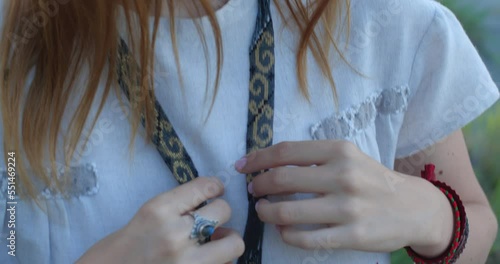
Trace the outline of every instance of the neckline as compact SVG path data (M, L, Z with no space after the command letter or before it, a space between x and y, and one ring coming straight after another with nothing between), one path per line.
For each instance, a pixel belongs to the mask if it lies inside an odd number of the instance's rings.
M250 5L255 0L228 0L227 3L226 3L216 10L214 12L217 19L221 19L225 17L230 16L230 14L240 9L246 5ZM177 19L175 20L181 22L194 21L196 20L205 23L205 22L209 22L209 18L207 14L202 16L193 18L191 17L183 16L179 16L174 19ZM167 19L168 21L168 16L161 16L160 19L161 20ZM151 15L150 17L151 21L153 21L155 16Z
M216 13L220 10L226 7L231 1L232 0L219 0L214 2L217 2L215 3L217 7L214 8L214 12ZM207 14L199 16L191 17L190 18L188 14L185 13L188 11L185 11L184 14L179 15L178 18L193 19L198 19L208 15L205 15ZM215 0L211 0L213 1Z

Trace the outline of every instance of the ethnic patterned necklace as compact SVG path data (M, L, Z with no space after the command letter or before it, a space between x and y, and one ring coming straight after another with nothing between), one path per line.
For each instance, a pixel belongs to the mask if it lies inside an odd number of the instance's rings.
M272 145L273 137L274 95L275 77L274 32L270 9L270 0L258 0L259 3L256 24L249 51L250 63L249 99L246 143L247 147L247 153ZM180 185L198 177L198 172L191 158L158 101L155 101L155 129L152 140L164 161ZM262 249L264 225L257 216L255 205L258 199L247 193L249 203L248 208L248 215L244 235L244 239L246 247L244 254L238 260L238 264L260 264L262 260ZM132 69L138 69L138 65L131 55L128 47L122 38L119 45L118 64L118 83L130 101L130 89L138 86L131 85L129 78L123 78L129 75ZM248 185L260 172L246 175L246 180ZM145 120L141 117L141 123L145 125Z

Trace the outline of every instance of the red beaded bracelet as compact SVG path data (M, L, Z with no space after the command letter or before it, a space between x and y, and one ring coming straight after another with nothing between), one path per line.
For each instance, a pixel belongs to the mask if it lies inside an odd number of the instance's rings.
M427 164L421 174L422 178L426 179L432 183L444 193L449 200L453 208L454 222L454 228L453 239L450 245L445 252L438 256L433 258L428 258L421 256L409 247L405 248L409 255L416 264L429 264L454 263L458 258L464 249L467 241L469 231L469 227L464 206L458 195L451 187L444 183L436 180L436 177L434 171L436 167L432 164Z

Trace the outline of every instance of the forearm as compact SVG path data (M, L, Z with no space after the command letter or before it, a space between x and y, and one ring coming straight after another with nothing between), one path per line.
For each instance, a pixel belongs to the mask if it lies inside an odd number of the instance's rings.
M397 171L406 175L412 175L421 181L426 181L421 178L421 172L425 164L432 164L436 165L437 171L436 177L438 181L444 182L456 191L463 203L465 208L469 223L469 232L468 241L465 246L465 250L458 259L457 263L484 263L487 257L497 233L498 224L495 216L489 204L488 200L475 175L468 154L464 138L460 130L457 131L443 140L424 150L409 157L402 159L396 160L395 167ZM439 217L431 221L427 221L428 225L423 227L415 222L415 226L420 227L425 232L432 231L431 233L441 232L438 230L445 230L454 224L452 220L447 220L439 223ZM433 194L431 198L435 201L439 201L442 208L446 205L451 208L449 201L443 202L442 197L445 197L442 193L439 198L434 195L437 188L428 188L433 184L422 185L418 184L420 194L414 194L420 196L420 200L427 195ZM451 244L451 232L449 236L443 236L441 242L441 253L446 249L442 247ZM417 252L423 255L428 255L426 250ZM430 256L438 256L439 252L435 252ZM429 226L439 229L425 229ZM451 211L441 210L441 214Z
M469 234L467 243L465 249L458 259L457 263L485 263L490 249L496 237L497 231L497 221L489 205L485 204L463 201L469 223ZM425 225L429 228L428 234L438 234L439 241L429 235L429 240L417 246L412 246L413 250L422 256L431 257L437 256L446 250L450 244L453 236L452 232L453 220L451 206L447 198L439 191L428 182L423 182L419 178L419 184L423 184L421 188L428 188L423 192L429 195L440 195L435 197L439 209L439 213Z
M469 222L469 227L470 229L468 241L464 250L457 262L457 264L481 263L485 263L493 243L496 237L498 227L497 220L489 206L480 204L466 203L465 206L466 211Z

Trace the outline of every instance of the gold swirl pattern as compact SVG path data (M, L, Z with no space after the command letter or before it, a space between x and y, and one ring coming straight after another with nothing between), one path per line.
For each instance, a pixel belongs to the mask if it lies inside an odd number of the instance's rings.
M256 48L255 57L255 63L260 72L267 73L271 71L274 66L275 59L273 50L274 44L274 38L271 32L267 31L264 31L261 37L260 42L266 45L261 45L257 44Z
M259 0L259 10L250 52L250 73L248 114L246 142L247 142L247 153L271 146L273 142L274 95L275 77L274 34L270 8L270 0ZM189 155L169 120L158 102L154 101L155 109L154 115L155 127L152 139L157 148L159 153L178 182L182 184L198 177L198 173ZM238 260L238 264L261 264L261 259L264 225L258 218L255 208L257 198L247 194L249 200L247 224L245 228L244 238L246 247L245 252ZM126 43L121 39L118 58L118 83L130 101L130 93L140 87L140 81L130 81L128 77L132 70L134 73L138 69L137 64L130 55ZM264 172L260 171L245 175L248 185L257 175ZM145 119L141 113L141 122L145 125ZM140 79L140 74L135 75ZM135 102L130 102L132 106Z
M247 137L247 151L249 152L268 147L272 145L273 133L274 97L274 69L275 65L273 29L270 22L265 27L250 54L251 62L251 75L249 87L249 105ZM261 173L246 174L247 183L250 183L256 175Z
M253 96L259 96L265 98L269 97L269 82L266 78L261 72L256 72L250 81L250 92L251 92ZM262 83L260 84L262 85L258 85L258 82Z
M179 184L185 183L198 177L198 173L194 165L192 160L159 103L155 101L154 115L155 129L152 136L152 140L162 158ZM131 93L135 95L140 92L140 86L133 83L139 84L139 81L135 82L130 80L130 72L139 68L137 64L130 54L127 45L122 39L119 47L118 60L118 83L126 95L130 102L132 107L136 104L135 100L136 96L130 96ZM141 113L141 121L144 126L145 122L143 113ZM140 75L138 74L136 76L140 79Z
M194 173L189 165L184 162L180 160L176 160L173 165L173 170L175 175L177 175L176 177L177 181L181 183L182 184L194 179L195 177Z

